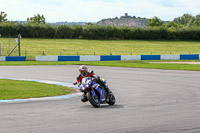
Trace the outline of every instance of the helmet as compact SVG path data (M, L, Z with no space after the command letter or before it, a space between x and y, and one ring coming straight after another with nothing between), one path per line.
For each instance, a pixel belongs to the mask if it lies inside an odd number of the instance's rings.
M87 76L88 70L86 66L85 65L81 65L79 68L79 70L82 76L85 77Z

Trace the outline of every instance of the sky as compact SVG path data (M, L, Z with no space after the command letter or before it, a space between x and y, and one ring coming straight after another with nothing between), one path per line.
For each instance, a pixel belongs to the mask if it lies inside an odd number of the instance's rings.
M186 13L188 13L194 16L200 13L200 0L0 0L0 12L3 11L8 15L7 18L10 21L25 21L29 18L37 14L44 15L46 22L65 22L63 21L72 22L97 22L103 19L119 17L124 15L124 13L128 13L131 16L150 18L156 16L163 20L168 21L172 21L174 18L179 17Z

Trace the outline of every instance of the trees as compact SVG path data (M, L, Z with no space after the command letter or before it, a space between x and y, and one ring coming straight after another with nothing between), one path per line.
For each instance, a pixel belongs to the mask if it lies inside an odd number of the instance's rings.
M4 14L6 13L1 11L0 14L0 24L2 22L6 22L7 21L6 16L7 18L7 14Z
M183 28L184 26L185 25L179 24L178 23L171 21L173 22L169 22L165 24L163 24L164 27L169 28Z
M188 24L188 26L200 26L200 14L197 15L190 20Z
M43 15L37 14L38 15L34 15L34 17L27 18L27 23L30 24L45 24L46 22L45 21L45 17Z
M179 24L181 24L187 26L188 24L191 20L191 19L195 18L191 15L189 14L184 14L183 16L175 18L173 21Z
M163 21L159 18L155 16L155 18L154 16L151 20L150 18L147 24L148 27L160 26L163 25Z

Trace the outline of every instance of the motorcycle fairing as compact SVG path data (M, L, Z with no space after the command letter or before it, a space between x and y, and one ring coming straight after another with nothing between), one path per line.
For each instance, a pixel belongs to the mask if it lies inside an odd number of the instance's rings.
M95 84L91 87L93 88L99 93L100 97L100 102L102 99L102 90L98 84Z

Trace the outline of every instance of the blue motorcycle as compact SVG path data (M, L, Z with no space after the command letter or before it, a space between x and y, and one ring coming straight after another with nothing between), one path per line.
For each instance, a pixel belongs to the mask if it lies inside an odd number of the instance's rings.
M79 89L86 94L86 96L89 102L95 107L100 107L100 104L107 103L110 105L114 105L116 101L115 98L115 97L112 92L108 94L106 90L105 91L104 87L94 81L93 78L89 77L86 77L82 79L82 83L79 85ZM105 83L106 82L103 78L103 82Z

